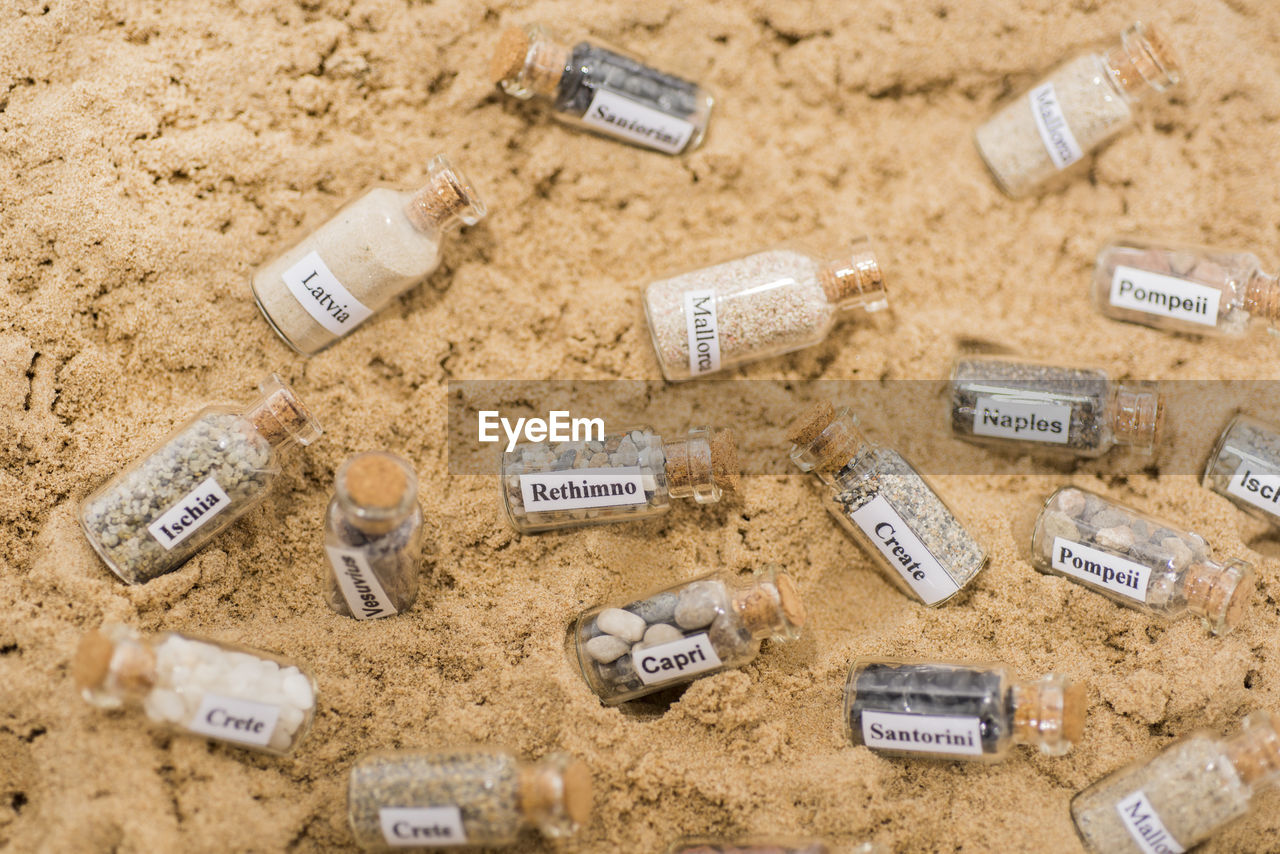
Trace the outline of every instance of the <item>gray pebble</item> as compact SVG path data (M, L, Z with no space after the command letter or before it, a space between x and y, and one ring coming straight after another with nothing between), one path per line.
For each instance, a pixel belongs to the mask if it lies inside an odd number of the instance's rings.
M1065 514L1050 510L1045 516L1042 526L1045 544L1051 549L1055 538L1059 537L1074 542L1080 542L1080 532L1078 526Z
M1084 512L1086 503L1084 494L1078 490L1073 489L1061 492L1058 496L1056 503L1058 509L1069 516L1077 518Z
M695 582L690 584L681 592L674 615L677 625L684 629L694 629L709 625L723 607L724 599L723 587L714 582Z
M676 593L669 592L663 592L652 597L629 604L623 609L638 616L650 625L657 623L668 623L674 620L675 609L679 599Z
M1133 532L1126 526L1116 526L1099 529L1094 536L1095 542L1102 547L1119 551L1126 551L1133 545L1135 540Z

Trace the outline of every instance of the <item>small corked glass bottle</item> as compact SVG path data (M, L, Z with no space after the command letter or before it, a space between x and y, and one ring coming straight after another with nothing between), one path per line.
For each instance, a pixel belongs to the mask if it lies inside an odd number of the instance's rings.
M1056 672L1031 681L1018 680L1006 665L935 663L868 658L854 661L845 686L844 715L849 742L881 752L903 756L995 762L1006 759L1014 744L1037 745L1043 753L1056 756L1068 752L1082 737L1088 704L1084 685Z
M1094 302L1107 317L1169 331L1241 338L1254 326L1261 322L1274 332L1280 323L1280 279L1262 271L1260 260L1254 254L1119 238L1105 245L1097 257L1092 285Z
M535 99L549 103L555 118L640 146L674 155L693 150L703 141L714 100L712 96L697 84L656 69L638 59L588 39L565 39L538 23L506 29L497 45L490 65L491 78L508 94L523 100Z
M1215 635L1229 632L1244 614L1255 587L1251 565L1237 558L1221 563L1211 560L1205 538L1077 487L1061 487L1050 496L1036 521L1031 542L1032 564L1038 571L1068 577L1122 604L1165 619L1175 619L1187 612L1199 617Z
M1146 453L1150 453L1158 442L1164 419L1164 396L1152 382L1113 382L1104 370L1062 367L1038 362L994 357L962 357L954 363L950 382L952 431L957 437L971 442L1047 454L1090 458L1100 456L1118 444Z
M615 705L725 669L741 667L755 659L765 638L784 643L798 637L807 616L794 582L788 574L764 568L745 578L726 572L709 574L615 607L597 607L586 610L577 618L573 632L578 663L588 684L606 705Z
M83 637L72 665L73 677L84 699L103 709L140 708L148 719L160 725L243 747L283 755L293 750L309 730L315 710L316 685L307 671L295 662L274 654L170 632L147 638L124 625L109 623Z
M1119 45L1082 54L1060 65L1026 94L1007 104L977 130L975 138L980 154L1001 188L1012 197L1024 196L1046 180L1079 161L1133 123L1133 108L1140 99L1175 85L1181 80L1178 60L1161 32L1151 25L1136 22L1122 33Z
M518 532L527 533L608 522L654 518L669 511L672 498L692 498L699 504L719 502L724 491L736 491L740 475L735 441L730 430L705 427L691 428L686 439L666 442L646 426L607 436L599 440L552 443L521 443L503 455L501 464L504 504L509 521Z
M464 747L455 749L383 751L363 755L349 772L347 792L348 819L356 841L363 850L379 851L412 848L509 846L516 843L523 829L533 828L550 839L570 836L589 820L592 807L591 773L583 762L558 752L535 762L522 761L508 750L491 747Z
M469 181L440 154L429 162L427 184L414 192L378 186L365 192L285 252L256 270L252 278L252 292L262 313L285 342L303 355L311 356L332 345L437 268L445 238L457 227L475 225L487 211Z
M1205 729L1180 739L1154 757L1112 773L1076 795L1071 801L1071 813L1078 835L1087 850L1096 854L1179 854L1204 841L1253 808L1253 797L1280 782L1280 719L1266 711L1256 711L1247 718L1240 733L1225 739Z
M877 843L868 841L849 848L838 848L823 841L811 840L789 840L770 837L762 837L731 842L708 838L689 838L678 841L667 850L666 854L835 854L840 851L849 854L889 854L888 850Z
M212 538L264 499L279 470L279 455L295 443L306 446L322 434L320 426L290 388L274 373L260 383L261 397L247 408L223 405L208 406L180 426L150 452L87 497L80 506L79 521L90 543L116 576L131 584L142 583L177 569Z
M780 246L652 282L645 288L644 305L653 343L664 378L674 381L689 379L819 344L828 336L842 311L857 309L873 313L888 306L881 268L865 237L856 239L851 250L832 259L797 244Z
M1237 414L1221 435L1207 464L1202 481L1203 486L1229 499L1250 515L1274 525L1280 525L1280 429L1245 414Z
M825 400L807 409L791 426L786 436L793 444L789 457L800 470L816 474L832 497L826 506L899 587L926 605L942 605L972 581L987 562L986 552L927 481L896 451L869 443L858 428L856 419L847 408L837 411Z
M422 550L423 516L418 500L417 479L411 464L390 452L374 451L355 455L341 465L336 474L335 493L326 512L325 547L329 560L327 604L338 614L363 620L392 616L411 607L417 597Z

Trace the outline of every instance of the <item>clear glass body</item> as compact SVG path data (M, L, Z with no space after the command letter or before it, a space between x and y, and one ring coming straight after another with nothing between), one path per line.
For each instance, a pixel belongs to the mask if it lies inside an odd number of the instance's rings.
M1233 418L1221 435L1209 459L1202 481L1203 486L1229 499L1248 514L1274 525L1280 525L1280 429L1243 413Z
M651 337L664 378L674 381L685 380L815 345L827 338L842 310L860 308L873 313L888 306L878 264L864 237L856 239L851 254L836 259L821 255L800 244L786 244L652 282L645 289L644 303Z
M591 608L578 615L573 632L577 661L587 683L606 705L615 705L723 670L744 666L758 655L762 638L784 641L797 637L804 618L789 577L766 568L744 579L725 572L711 574L661 590L620 606Z
M1090 588L1117 602L1164 619L1174 619L1189 611L1200 617L1215 634L1229 632L1245 612L1254 587L1252 567L1242 561L1214 562L1203 537L1085 490L1063 486L1048 498L1036 521L1031 541L1032 565L1043 573L1061 575Z
M1280 304L1276 280L1262 272L1259 259L1254 254L1178 245L1163 245L1146 241L1127 239L1110 241L1098 254L1092 282L1093 301L1104 316L1174 332L1239 338L1248 332L1254 317L1273 324Z

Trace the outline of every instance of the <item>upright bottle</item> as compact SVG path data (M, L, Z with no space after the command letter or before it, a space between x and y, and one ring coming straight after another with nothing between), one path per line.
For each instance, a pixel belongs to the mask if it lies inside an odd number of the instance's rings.
M468 180L439 154L428 165L428 183L417 191L402 191L382 186L374 187L343 207L329 220L259 270L252 277L252 291L262 313L285 342L304 355L313 355L333 344L437 268L445 237L460 225L475 225L487 212Z
M1088 702L1084 686L1056 672L1030 682L1016 679L1008 667L998 664L944 664L882 659L859 659L852 664L845 687L845 731L851 743L894 755L994 762L1004 760L1015 744L1036 745L1047 755L1060 755L1069 751L1082 737Z
M864 237L855 240L852 251L830 259L798 245L780 246L652 282L645 288L645 309L655 350L664 376L671 381L685 380L815 345L828 336L842 311L856 308L872 313L888 306L880 265Z
M1212 561L1204 538L1090 492L1073 487L1061 487L1050 496L1035 523L1031 546L1033 566L1041 572L1065 576L1125 605L1169 620L1188 612L1199 617L1215 635L1230 631L1245 613L1255 585L1251 565L1235 558L1223 563Z
M1280 719L1265 711L1256 711L1247 718L1240 734L1225 739L1202 730L1175 742L1153 758L1133 764L1098 781L1072 798L1071 813L1078 833L1087 850L1100 854L1179 854L1208 839L1233 820L1250 812L1253 797L1280 781ZM1272 847L1257 840L1257 851Z
M1174 53L1157 28L1137 22L1123 31L1119 45L1082 54L1061 64L1024 96L1008 103L975 132L978 150L1001 188L1012 197L1021 197L1058 172L1071 166L1133 123L1133 106L1141 99L1179 83L1180 69Z
M523 828L535 828L546 838L569 837L588 821L592 807L591 774L583 762L557 752L535 762L521 761L508 751L488 746L434 750L379 751L360 757L349 773L347 793L348 818L356 841L362 849L378 851L411 848L508 846L516 843Z
M315 684L308 672L296 663L273 654L170 632L147 638L121 624L107 624L83 637L72 666L73 677L84 699L103 709L139 708L156 724L248 748L283 755L295 748L310 728L315 708Z
M261 397L247 408L219 405L206 407L171 433L166 440L86 498L80 506L80 523L90 543L115 574L129 584L143 583L178 568L212 538L264 499L279 469L279 455L293 444L308 445L322 434L320 426L289 387L274 373L260 383Z
M1128 239L1111 241L1098 253L1092 286L1094 301L1101 312L1108 317L1175 332L1233 337L1242 337L1257 320L1274 329L1280 322L1280 281L1262 271L1259 259L1254 254L1186 246L1166 245Z
M1158 440L1164 417L1164 397L1152 383L1114 383L1103 370L1060 367L1029 361L1018 361L997 357L963 357L955 361L950 381L952 429L956 436L967 441L1045 454L1098 457L1118 443L1150 454Z
M1246 512L1273 525L1280 525L1280 429L1245 414L1239 414L1233 418L1221 435L1206 467L1202 482L1203 486L1229 499Z
M595 607L582 612L576 620L574 635L578 662L586 682L606 705L615 705L725 669L742 667L756 658L763 638L783 642L797 638L805 621L805 610L791 576L765 568L744 579L727 572L709 574L616 607Z
M832 496L828 508L901 589L927 605L940 605L958 593L986 565L986 552L930 485L898 452L869 443L857 427L857 421L847 408L836 411L824 400L803 413L791 426L786 436L793 444L789 458L800 470L815 473Z
M692 498L699 504L719 502L723 490L736 490L739 478L738 457L731 431L701 427L691 428L686 439L665 442L646 426L626 432L604 436L601 440L554 443L522 443L502 456L501 471L505 509L512 526L523 534L584 525L653 518L669 511L672 498Z
M567 40L539 24L508 28L501 37L491 61L491 78L508 94L523 100L536 99L550 103L554 117L639 146L675 155L694 149L703 141L714 98L697 84L660 71L637 59L589 40Z
M422 550L422 511L418 502L417 479L411 464L389 452L375 451L355 455L342 464L337 471L335 493L326 512L325 547L329 562L327 603L336 613L362 620L392 616L411 607L417 596Z

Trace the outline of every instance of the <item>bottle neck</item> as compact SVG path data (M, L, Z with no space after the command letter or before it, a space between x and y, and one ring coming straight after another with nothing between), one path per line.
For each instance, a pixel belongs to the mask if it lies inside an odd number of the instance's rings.
M1186 571L1182 580L1182 591L1189 612L1201 618L1214 634L1223 634L1233 629L1247 610L1248 604L1254 592L1253 571L1249 564L1236 558L1224 564L1207 561L1192 564Z
M126 701L143 698L158 682L157 659L153 646L122 625L111 625L90 632L82 640L73 663L73 676L85 699L96 705L109 708L118 707Z
M692 498L699 504L719 502L724 490L735 491L740 477L736 448L732 435L728 430L713 430L708 427L695 427L690 430L688 438L665 443L666 462L664 467L670 496L678 498Z
M871 313L887 307L887 300L882 271L875 254L867 244L866 237L856 242L853 250L849 256L830 261L819 272L818 278L828 302L842 310L860 308Z
M1158 28L1136 22L1122 33L1121 44L1105 53L1104 61L1111 79L1120 93L1131 101L1149 94L1162 91L1177 84L1180 79L1180 65L1175 53Z
M429 235L440 235L463 226L473 226L485 216L487 208L476 192L472 184L462 172L453 167L444 155L436 155L428 165L428 181L422 188L411 194L405 208L405 215L417 230Z
M771 639L782 643L797 638L806 620L806 611L794 581L788 573L778 571L772 567L766 567L756 572L747 584L734 591L730 605L737 615L742 626L757 640Z
M536 828L546 836L556 838L570 835L589 820L592 807L592 784L589 770L584 763L565 754L556 753L534 763L520 763L518 769L518 787L519 807L525 824Z
M521 28L510 28L502 34L491 62L490 71L492 79L508 94L525 100L535 97L556 99L560 82L568 67L572 53L570 47L540 25L534 24Z
M366 452L348 459L338 470L335 481L335 496L346 520L363 533L371 535L384 534L398 527L414 512L417 502L417 476L408 462L397 456L386 452Z
M1129 446L1149 453L1154 449L1163 428L1164 416L1164 398L1155 383L1131 383L1127 384L1115 384L1112 398L1111 425L1113 435L1117 444Z
M1246 284L1244 308L1252 316L1262 318L1273 323L1280 322L1280 276L1269 276L1256 269Z
M1011 688L1013 708L1013 738L1016 743L1040 746L1042 752L1052 755L1060 755L1067 752L1082 737L1087 705L1087 696L1083 685L1072 681L1062 674L1051 673L1034 682L1015 683Z
M1225 742L1226 753L1241 780L1256 790L1280 783L1280 719L1266 711L1259 710L1246 717L1242 731Z
M822 401L810 408L793 423L786 436L793 442L789 458L803 471L813 471L821 475L837 471L869 447L851 412L846 407L836 412L829 402Z
M261 397L246 409L243 416L265 440L275 448L282 449L296 443L304 446L308 445L321 435L322 430L319 424L289 386L277 375L272 373L260 385Z

